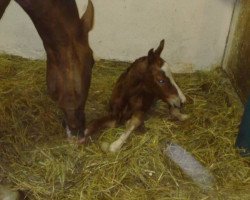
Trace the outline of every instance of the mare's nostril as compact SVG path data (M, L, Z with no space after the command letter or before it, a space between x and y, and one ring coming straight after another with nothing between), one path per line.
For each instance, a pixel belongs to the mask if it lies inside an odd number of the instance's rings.
M71 132L72 135L75 136L80 137L84 136L84 129L82 128L75 128L77 129L72 129Z
M73 137L71 136L79 137L83 137L84 136L84 132L83 129L69 129L68 125L67 127L66 125L66 133L69 138Z

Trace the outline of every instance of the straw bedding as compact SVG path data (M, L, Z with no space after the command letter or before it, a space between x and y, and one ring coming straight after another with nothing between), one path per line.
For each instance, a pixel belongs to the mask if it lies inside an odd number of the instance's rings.
M103 142L113 142L125 128L121 127L103 131L98 139L85 146L79 146L72 142L67 141L65 132L61 126L62 114L53 101L47 96L45 78L45 62L29 60L7 55L0 55L0 184L11 184L16 188L26 191L30 199L56 199L60 200L93 199L128 199L132 200L149 199L250 199L250 159L240 157L234 148L234 144L242 111L242 106L224 73L218 68L208 72L197 72L193 74L177 74L175 79L189 99L183 111L191 116L186 122L177 122L169 116L167 106L160 102L150 112L146 121L144 134L136 131L118 154L104 153L100 147ZM127 63L105 61L101 60L97 62L94 68L92 79L92 83L86 108L86 114L88 121L105 113L112 86L119 75L128 65ZM185 148L213 174L216 181L213 190L206 192L201 189L162 153L163 144L166 140L175 142Z

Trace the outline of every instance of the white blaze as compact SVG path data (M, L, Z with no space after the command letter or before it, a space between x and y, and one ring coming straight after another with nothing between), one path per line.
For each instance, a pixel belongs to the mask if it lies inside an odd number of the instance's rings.
M118 139L110 145L109 150L109 151L114 153L115 152L119 151L124 143L125 143L131 133L135 128L135 126L133 126L131 127L123 133L122 134L119 138L120 139Z
M170 80L170 81L175 87L178 93L180 100L181 98L181 103L185 103L186 102L186 98L185 96L179 87L174 80L173 75L172 77L172 73L167 63L165 62L161 69L163 70L165 74Z
M79 18L81 18L85 12L87 7L88 1L89 0L75 0L76 2L77 7L79 15Z

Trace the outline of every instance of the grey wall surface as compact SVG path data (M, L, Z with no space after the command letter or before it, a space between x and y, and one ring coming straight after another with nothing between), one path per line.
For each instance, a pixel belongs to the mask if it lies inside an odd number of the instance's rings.
M95 58L112 59L126 61L132 61L137 58L146 54L150 48L158 46L160 40L164 38L166 41L166 47L163 53L163 58L172 66L172 70L182 72L192 71L198 69L207 70L221 63L225 47L231 20L235 0L135 0L93 0L95 8L95 24L94 29L90 35L90 42L95 54ZM0 51L18 55L30 58L45 58L42 43L30 19L16 3L12 1L2 19L0 23ZM85 9L86 0L76 0L82 6L78 9Z

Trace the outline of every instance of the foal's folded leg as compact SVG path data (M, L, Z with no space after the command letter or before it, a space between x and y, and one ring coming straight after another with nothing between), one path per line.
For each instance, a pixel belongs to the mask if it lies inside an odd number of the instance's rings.
M126 129L124 133L114 142L109 146L109 151L112 152L116 152L120 150L122 146L126 141L133 130L137 129L143 122L144 113L140 111L137 111L139 112L135 112L132 116L131 119L128 120L126 125Z
M84 137L78 142L83 143L84 143L88 137L90 137L94 134L105 128L112 128L116 126L116 119L110 115L97 119L92 121L87 127L84 132Z

